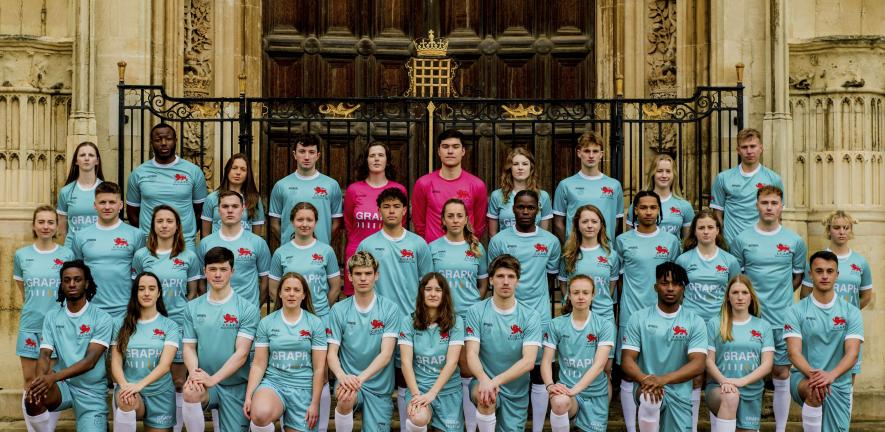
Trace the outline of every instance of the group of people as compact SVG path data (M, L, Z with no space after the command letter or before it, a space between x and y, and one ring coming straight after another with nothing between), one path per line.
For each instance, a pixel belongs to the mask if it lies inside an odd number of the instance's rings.
M361 430L389 431L395 392L401 431L523 431L530 411L533 431L541 431L548 414L553 431L605 431L616 382L628 431L696 430L702 388L714 431L759 430L765 378L772 377L777 431L785 429L791 398L802 406L803 424L808 431L848 430L853 378L859 370L864 329L860 311L872 298L869 263L849 246L856 220L839 210L823 220L830 248L808 255L804 239L780 224L784 200L780 177L760 163L763 148L759 132L749 128L738 135L739 165L716 175L709 209L695 209L681 196L674 158L662 154L652 160L645 189L636 192L626 212L621 183L603 173L604 145L597 133L585 132L575 145L581 171L561 181L552 196L540 189L534 156L522 146L509 151L496 189L489 197L485 183L462 168L465 136L453 129L437 137L441 168L418 179L411 191L396 181L388 145L371 141L361 155L356 181L342 192L337 181L317 171L321 143L315 135L299 135L293 153L298 168L274 185L266 213L247 156L237 153L226 162L218 190L208 193L202 169L176 155L176 131L160 123L150 133L153 157L129 174L125 202L121 186L103 180L99 151L93 143L79 144L57 207L39 206L33 216L34 243L15 252L14 277L24 297L17 346L24 382L22 407L29 431L53 430L60 411L73 407L79 430L105 430L108 422L107 391L113 385L113 430L134 431L139 419L147 430L203 431L208 410L220 431L274 431L276 421L287 431L325 430L333 416L337 431L354 429L354 411L362 411ZM341 230L347 235L343 269L330 243ZM271 251L265 238L264 225L281 246ZM553 305L556 289L562 293L562 305ZM329 412L334 383L335 413ZM274 305L262 318L261 305ZM119 219L125 206L128 223Z

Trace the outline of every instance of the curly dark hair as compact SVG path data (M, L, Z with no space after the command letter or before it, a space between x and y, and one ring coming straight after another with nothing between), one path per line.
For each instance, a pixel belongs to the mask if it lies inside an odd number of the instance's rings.
M97 286L94 280L90 269L83 260L77 260L65 261L59 272L59 280L63 280L62 276L66 269L77 268L83 272L87 283L85 294L87 301L91 301L97 292ZM65 303L66 297L62 288L60 286L57 293L57 301L61 304Z

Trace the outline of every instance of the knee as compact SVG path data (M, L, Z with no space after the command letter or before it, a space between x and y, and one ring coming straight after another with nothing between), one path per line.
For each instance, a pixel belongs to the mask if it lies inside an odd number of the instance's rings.
M409 420L412 424L416 426L421 427L425 426L429 424L432 416L431 412L429 408L425 407L409 416Z
M734 393L721 393L721 402L722 406L731 409L736 409L739 404L740 400L740 395L739 391Z
M115 398L116 404L119 409L123 411L132 411L136 409L137 405L137 396L131 400L127 401L121 398L120 398L118 394Z
M640 395L639 402L639 412L648 415L654 414L660 411L662 403L661 401L654 402L643 394L644 395Z
M190 388L185 388L182 395L184 402L191 403L198 403L202 402L205 391L197 390Z
M250 413L251 420L255 425L260 426L265 426L271 424L275 419L272 414L269 408L265 405L254 405L253 403Z
M173 384L177 393L182 393L183 391L184 384L186 381L186 376L182 376L178 377L173 375Z
M552 412L557 415L562 415L567 413L569 408L571 404L571 398L562 394L553 396L550 400L550 404Z
M772 378L775 379L784 380L789 379L790 375L790 371L789 366L783 366L777 365L773 367L772 374Z

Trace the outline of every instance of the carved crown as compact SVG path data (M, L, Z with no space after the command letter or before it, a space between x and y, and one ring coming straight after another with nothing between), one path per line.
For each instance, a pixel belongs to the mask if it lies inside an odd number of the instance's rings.
M446 56L448 44L448 40L444 38L435 38L433 30L428 30L428 37L416 40L416 47L417 55L421 57L442 57Z

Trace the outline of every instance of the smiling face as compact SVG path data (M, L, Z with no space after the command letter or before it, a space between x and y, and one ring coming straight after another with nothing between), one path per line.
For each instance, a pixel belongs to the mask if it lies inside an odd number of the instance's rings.
M580 211L578 223L579 231L582 237L588 239L597 239L602 227L602 221L598 215L593 211L587 210Z
M58 227L57 220L57 214L52 211L40 211L35 214L32 226L33 232L36 238L44 240L51 239L56 235Z
M317 222L314 212L309 209L301 209L296 212L294 217L292 220L292 226L297 235L303 238L313 237Z
M665 190L670 190L672 183L674 179L672 162L669 160L659 160L654 175L655 186L660 189Z
M160 288L159 282L153 276L145 275L139 279L137 291L137 298L140 307L144 309L155 307L158 299L159 298Z

